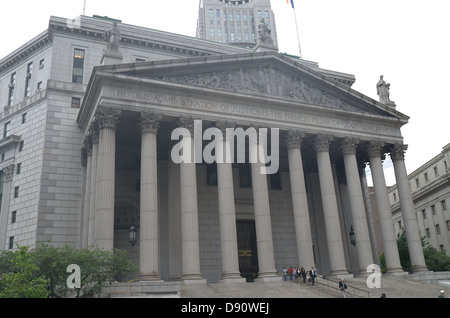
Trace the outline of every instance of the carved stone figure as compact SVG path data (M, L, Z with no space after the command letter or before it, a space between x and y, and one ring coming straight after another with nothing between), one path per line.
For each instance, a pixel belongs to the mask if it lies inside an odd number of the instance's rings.
M265 22L265 20L266 19L262 18L258 26L258 42L260 43L269 44L273 44L273 41L270 36L271 32L271 30Z
M105 30L105 39L107 40L108 44L107 49L110 51L119 51L119 43L121 39L121 37L117 22L113 22L113 27L109 30Z
M377 88L377 95L379 96L380 100L380 102L385 104L390 102L389 96L389 92L390 84L385 82L383 78L383 75L381 75L379 80L376 86Z

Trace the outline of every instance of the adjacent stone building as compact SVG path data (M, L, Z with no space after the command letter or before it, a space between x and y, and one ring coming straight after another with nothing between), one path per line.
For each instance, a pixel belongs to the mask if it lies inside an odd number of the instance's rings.
M382 156L388 153L393 157L405 227L407 231L414 271L426 271L403 155L405 148L400 129L409 119L390 102L378 102L352 89L353 75L321 69L317 63L279 54L274 44L248 48L129 25L109 18L82 16L74 20L51 16L48 29L0 61L0 125L3 137L0 141L2 188L0 223L0 245L2 249L15 249L17 244L35 247L44 242L81 248L125 249L140 266L138 276L141 280L224 281L241 281L243 276L266 280L279 279L276 272L284 266L315 266L322 275L337 276L365 273L368 265L379 261L364 173L366 163L370 164L380 218L381 240L387 263L387 273L402 274L382 166ZM231 149L229 160L210 162L203 157L214 145L214 155ZM261 159L271 157L270 166L277 168L268 174L261 173L265 162L250 160L253 155ZM178 153L191 160L176 161L177 147L183 148ZM231 148L233 142L245 148Z

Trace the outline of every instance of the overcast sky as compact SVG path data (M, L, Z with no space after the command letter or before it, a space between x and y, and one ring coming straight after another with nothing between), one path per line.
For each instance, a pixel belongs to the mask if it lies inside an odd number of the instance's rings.
M299 55L298 39L299 40L303 59L317 62L321 68L348 73L355 75L356 81L352 88L378 101L375 86L381 74L391 86L390 96L397 106L397 110L410 117L409 123L402 128L404 143L410 145L406 154L406 164L408 173L413 171L441 152L443 147L450 142L449 124L450 102L447 96L450 89L450 17L450 0L294 0L295 10L284 0L270 0L275 15L280 52ZM83 8L86 16L99 15L119 19L124 23L192 36L195 36L199 0L87 0L84 8L84 0L14 0L2 2L0 24L0 59L45 30L51 15L73 19L83 14ZM388 158L385 163L385 171L388 185L395 183ZM296 21L298 26L299 37L297 36Z

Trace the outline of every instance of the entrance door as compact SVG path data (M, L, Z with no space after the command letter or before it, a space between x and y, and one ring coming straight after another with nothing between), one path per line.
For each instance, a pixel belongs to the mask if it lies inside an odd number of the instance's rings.
M256 238L255 221L246 221L238 220L237 223L237 237L238 243L239 265L239 269L242 276L246 278L247 281L253 281L254 278L256 278L258 271L258 262L257 249Z

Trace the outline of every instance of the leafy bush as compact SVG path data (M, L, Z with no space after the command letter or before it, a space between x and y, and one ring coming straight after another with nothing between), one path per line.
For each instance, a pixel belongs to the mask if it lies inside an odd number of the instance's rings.
M48 297L53 298L76 297L92 297L99 293L104 285L122 279L126 274L137 270L137 265L127 259L126 252L122 250L106 251L98 249L76 249L68 247L55 247L51 245L44 245L31 251L24 247L17 252L5 252L0 255L0 273L4 273L0 279L0 297L31 297ZM70 288L67 281L72 272L67 271L70 264L77 264L80 269L80 288ZM36 294L31 293L30 289L36 290ZM45 293L40 289L44 286Z

